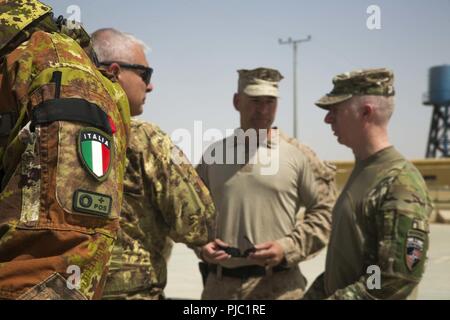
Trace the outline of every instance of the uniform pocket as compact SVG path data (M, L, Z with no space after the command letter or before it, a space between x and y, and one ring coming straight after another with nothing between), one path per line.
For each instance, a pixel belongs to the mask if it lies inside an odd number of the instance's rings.
M58 273L54 273L44 281L38 284L19 297L18 296L18 300L87 300L80 291L74 288L70 289L67 284L66 280L63 276Z
M115 151L114 139L97 128L88 128L79 124L64 122L60 122L58 137L58 152L56 182L56 197L60 205L66 212L76 215L87 215L103 219L113 219L119 217L121 198L117 174L118 162Z

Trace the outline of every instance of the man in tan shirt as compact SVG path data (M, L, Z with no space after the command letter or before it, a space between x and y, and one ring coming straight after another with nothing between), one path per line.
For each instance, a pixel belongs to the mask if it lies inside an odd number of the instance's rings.
M331 210L335 199L334 168L318 159L310 149L272 127L277 108L278 84L283 77L276 69L260 68L252 70L239 70L238 92L234 95L234 106L240 114L240 127L229 137L212 145L207 149L197 170L210 190L217 209L216 230L216 239L201 248L201 258L208 263L209 272L202 295L202 299L297 299L302 297L307 282L300 271L298 264L314 256L327 244L330 232ZM300 212L302 206L307 207L303 216Z

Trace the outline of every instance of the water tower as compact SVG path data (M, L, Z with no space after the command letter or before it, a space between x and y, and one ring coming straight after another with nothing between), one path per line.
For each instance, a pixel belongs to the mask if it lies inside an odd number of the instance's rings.
M423 104L433 106L433 113L431 121L426 153L426 158L446 157L450 157L450 65L430 67L429 74L429 92Z

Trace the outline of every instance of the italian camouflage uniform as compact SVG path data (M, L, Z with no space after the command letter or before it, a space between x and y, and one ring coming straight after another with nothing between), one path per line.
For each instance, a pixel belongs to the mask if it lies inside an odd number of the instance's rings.
M1 177L0 210L0 299L86 299L99 298L106 276L107 268L119 224L118 219L122 200L123 178L125 166L125 153L129 128L129 109L126 95L119 85L110 81L94 66L89 37L80 26L72 30L60 19L58 23L53 20L51 9L38 1L30 0L0 0L0 109L1 117L0 158Z
M104 292L103 299L161 299L167 279L167 265L165 255L168 237L178 242L191 246L199 246L207 243L214 219L214 206L207 189L189 162L178 148L173 144L168 136L155 125L133 119L131 123L131 140L127 152L127 165L124 190L124 202L120 224L121 229L117 243L114 248L111 266Z

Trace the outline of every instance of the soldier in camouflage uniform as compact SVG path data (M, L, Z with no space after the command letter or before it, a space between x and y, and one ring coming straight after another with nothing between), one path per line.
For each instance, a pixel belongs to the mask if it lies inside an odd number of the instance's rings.
M99 72L94 64L89 37L81 27L54 20L50 7L34 0L0 0L0 106L1 120L0 155L1 183L0 206L0 299L90 299L100 297L114 240L117 233L122 194L126 140L129 129L129 114L128 103L122 89Z
M114 249L112 262L104 292L104 299L159 299L163 297L163 290L167 281L167 251L170 251L171 239L192 246L204 245L208 240L208 230L212 227L214 208L209 192L189 162L163 131L153 124L133 119L131 123L131 138L127 153L127 166L125 178L124 202L120 224L121 228L117 244ZM94 47L102 64L106 65L109 71L115 74L125 90L129 99L132 116L141 115L146 94L153 88L149 78L145 78L145 71L150 69L144 53L145 45L134 37L112 29L100 29L92 34Z
M306 285L306 280L299 269L299 263L313 257L326 246L331 229L331 212L335 199L335 168L319 159L310 148L287 136L277 128L272 127L277 107L278 84L282 77L276 69L258 68L253 70L239 70L238 92L234 95L234 106L240 113L241 128L236 130L233 135L212 145L205 153L197 170L211 191L217 210L216 239L201 248L199 256L208 264L209 272L202 295L202 299L297 299L303 296ZM258 130L261 135L253 152L250 135ZM280 164L271 172L265 171L268 162ZM208 158L214 154L221 156L213 161ZM270 161L264 160L262 154L267 154ZM302 205L306 209L302 215ZM262 161L249 161L256 158Z
M423 275L429 241L429 231L428 220L432 207L424 180L416 168L409 162L389 143L387 128L394 106L393 73L386 69L366 69L338 75L333 79L334 89L315 104L328 111L324 121L330 125L339 142L351 148L356 158L355 167L334 207L332 232L327 254L325 271L314 283L305 296L309 299L404 299L410 297Z

